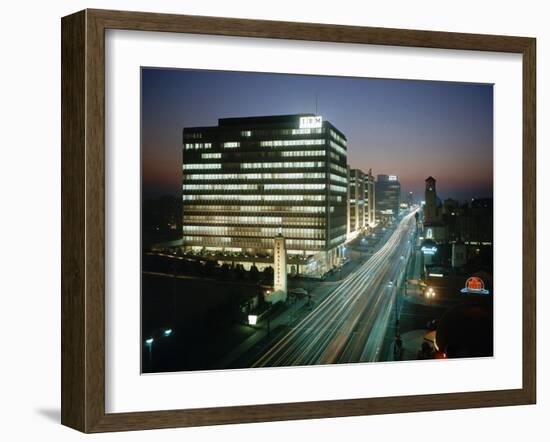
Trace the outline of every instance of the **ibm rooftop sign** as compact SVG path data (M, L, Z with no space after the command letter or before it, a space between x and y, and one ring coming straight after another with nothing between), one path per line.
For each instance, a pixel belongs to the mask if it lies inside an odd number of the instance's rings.
M321 128L322 126L323 121L322 116L310 116L306 117L300 117L299 124L299 128Z

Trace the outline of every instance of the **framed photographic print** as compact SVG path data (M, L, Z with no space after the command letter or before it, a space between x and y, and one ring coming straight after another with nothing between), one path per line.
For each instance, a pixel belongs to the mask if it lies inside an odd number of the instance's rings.
M98 432L526 404L536 402L535 305L535 164L535 40L530 38L96 10L85 10L62 19L62 423L85 432Z

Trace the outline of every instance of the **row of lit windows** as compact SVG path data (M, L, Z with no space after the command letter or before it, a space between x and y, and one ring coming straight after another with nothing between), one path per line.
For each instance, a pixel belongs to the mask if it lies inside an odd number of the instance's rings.
M286 168L323 168L325 164L323 161L319 161L315 162L312 161L308 162L278 162L256 163L241 163L241 169L255 169Z
M184 234L201 235L210 235L262 237L274 237L280 233L287 238L314 239L323 239L325 236L325 229L321 228L302 228L258 227L240 227L192 225L185 225L182 227Z
M266 185L258 184L182 184L182 190L195 190L199 191L204 190L228 191L235 190L257 190L261 189L270 190L322 190L326 188L325 183L307 183L303 184L264 184Z
M262 186L266 190L321 190L326 188L326 183L314 183L310 184L306 183L307 184L266 184Z
M182 187L183 190L209 190L222 191L227 190L225 191L238 190L258 190L258 184L184 184Z
M323 150L287 150L289 151L269 152L262 151L262 157L278 158L285 157L285 158L292 157L325 157L327 151ZM218 159L222 158L222 154L217 152L210 153L202 153L201 156L202 159ZM248 157L252 155L256 157L258 156L258 152L238 152L237 154L233 153L237 158ZM331 156L336 156L336 160L339 160L339 156L331 152Z
M323 128L294 128L292 129L285 129L263 130L253 130L255 131L247 130L241 131L240 133L242 137L260 136L277 135L297 135L318 134L323 133Z
M342 176L331 173L330 175L330 179L333 181L334 181L346 184L347 186L347 178Z
M297 146L308 145L325 145L325 139L298 139L296 140L274 140L260 141L260 146L263 147Z
M301 250L287 249L287 255L303 255L301 256L307 255L305 256L313 255L319 252L318 250Z
M347 146L347 141L333 130L331 128L330 132L331 136L342 145Z
M253 173L231 174L184 174L184 179L189 180L257 180L280 179L292 179L296 180L309 179L325 179L325 173L318 172L316 173Z
M198 132L194 133L185 133L184 136L185 139L198 139L202 138L202 133L197 133Z
M217 169L221 169L221 164L217 163L202 163L198 164L183 164L183 170L200 170Z
M250 138L253 134L256 136L271 134L269 135L302 135L319 134L323 132L323 129L319 127L320 128L316 128L306 129L308 128L300 129L281 129L266 131L268 130L257 130L253 131L249 130L241 130L241 137Z
M221 153L204 153L200 156L204 159L217 159L221 158Z
M333 191L344 193L347 193L347 189L346 187L337 185L331 184L330 189Z
M312 134L317 134L322 133L322 128L301 128L297 129L291 129L290 131L292 135ZM283 133L288 132L288 130L282 130Z
M270 213L315 214L324 214L326 210L325 206L269 206L247 205L217 205L192 204L184 206L184 213L193 212L217 212L222 214L226 214L232 212L238 213L243 212ZM334 207L331 207L331 212L334 212Z
M211 245L219 247L222 244L229 244L244 248L264 248L268 249L273 247L273 238L258 238L254 239L250 238L226 237L215 236L210 237L186 235L182 237L185 244L196 244L202 246ZM322 248L326 245L324 240L301 239L286 239L286 245L299 249L306 250L310 248ZM315 252L307 250L310 254Z
M325 150L311 150L307 151L285 151L281 152L281 156L286 157L295 157L314 156L324 156L325 154Z
M305 202L308 201L325 201L325 195L224 195L218 194L216 195L209 194L205 195L183 195L183 201L205 201L209 200L230 201L283 201Z
M224 142L223 145L224 148L235 148L240 147L240 142Z
M306 240L292 239L288 239L285 241L287 246L297 247L301 247L305 248L310 247L322 247L326 244L324 240Z
M332 151L330 153L331 158L336 161L340 161L341 157L336 153Z
M325 222L324 218L312 217L271 216L257 216L227 215L214 215L206 218L202 216L194 215L184 215L184 223L189 224L201 223L205 224L257 224L283 226L297 226L324 227Z
M342 174L347 176L347 168L334 163L331 163L331 169L335 170L336 171L341 173Z
M212 145L211 143L185 143L185 148L186 150L197 149L209 149L213 146Z
M337 152L344 156L347 156L347 153L345 149L333 141L331 139L330 144L330 146Z
M215 237L209 238L201 236L197 236L185 235L183 237L183 241L186 242L198 242L205 245L208 244L226 243L230 243L232 242L232 238L228 237Z
M264 135L268 134L277 135L290 135L313 134L318 134L323 133L323 128L293 128L291 129L264 130L255 131L254 133L258 135Z

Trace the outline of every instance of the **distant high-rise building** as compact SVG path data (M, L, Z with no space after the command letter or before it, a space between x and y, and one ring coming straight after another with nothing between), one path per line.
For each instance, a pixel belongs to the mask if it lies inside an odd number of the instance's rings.
M365 176L365 213L365 222L369 227L373 227L376 225L375 204L375 183L374 178L372 174L372 169L369 169L368 173Z
M280 233L285 239L287 263L300 273L311 274L322 274L339 264L347 231L347 144L345 135L321 116L312 114L219 119L216 127L188 127L183 130L183 192L182 227L184 248L218 254L240 254L239 259L231 258L232 262L249 258L258 263L265 256L267 262L272 262L275 237Z
M407 195L407 205L408 207L412 207L414 204L414 198L413 193L411 190Z
M377 179L375 185L375 199L376 215L378 219L385 218L394 218L398 216L401 199L401 186L397 175L377 175Z
M437 197L436 188L436 180L431 176L425 180L425 194L424 217L424 222L428 224L436 222L438 219Z
M365 175L360 169L350 169L349 188L349 203L350 231L352 233L361 229L365 226Z
M435 178L429 176L425 181L425 202L423 210L423 224L425 237L439 243L446 242L448 238L448 230L446 224L442 223L441 214L442 210L440 201L437 195Z

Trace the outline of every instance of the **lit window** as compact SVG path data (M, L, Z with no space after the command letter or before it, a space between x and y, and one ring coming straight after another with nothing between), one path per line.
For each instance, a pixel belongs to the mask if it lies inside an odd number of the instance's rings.
M224 144L223 142L223 147L226 148L235 148L240 147L240 142L225 142Z
M202 163L200 164L184 164L183 167L184 170L196 170L215 169L221 169L221 164L217 163Z
M300 139L298 140L275 140L261 141L259 146L266 147L279 147L309 145L325 145L325 139Z
M285 151L281 152L281 156L286 157L293 157L312 156L322 156L326 155L324 150L312 150L310 151Z

